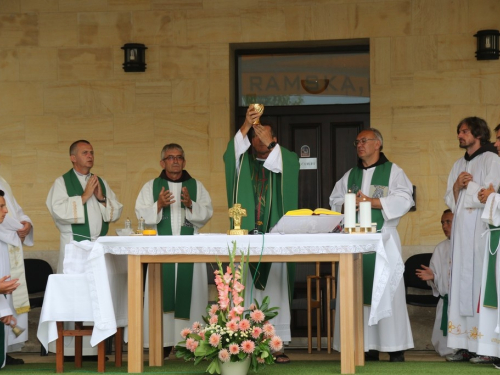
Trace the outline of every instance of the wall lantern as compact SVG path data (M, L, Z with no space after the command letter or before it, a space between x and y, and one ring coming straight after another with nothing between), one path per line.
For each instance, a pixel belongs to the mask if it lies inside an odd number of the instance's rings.
M481 30L474 35L477 39L477 47L476 56L477 60L499 60L499 37L500 33L499 30Z
M145 50L148 48L143 44L132 43L128 43L121 47L124 51L124 59L123 68L125 72L145 72L146 68L145 55Z

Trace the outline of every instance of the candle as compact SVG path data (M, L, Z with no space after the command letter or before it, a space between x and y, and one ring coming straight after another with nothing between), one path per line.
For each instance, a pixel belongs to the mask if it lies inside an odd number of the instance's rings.
M349 190L349 193L345 194L344 207L344 228L355 228L356 224L356 195Z
M360 216L360 224L361 228L370 228L372 224L371 215L371 202L365 200L359 203L360 208L359 213L360 213L359 218Z

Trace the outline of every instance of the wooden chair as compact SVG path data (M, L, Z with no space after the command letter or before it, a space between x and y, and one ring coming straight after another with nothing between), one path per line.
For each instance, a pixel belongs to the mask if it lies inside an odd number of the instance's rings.
M83 322L75 322L75 329L64 330L64 322L58 320L57 325L58 337L56 341L56 373L60 373L64 372L64 337L69 336L75 337L75 368L82 368L82 351L83 347L82 342L82 336L92 336L93 326L83 326ZM115 367L122 367L122 359L123 327L118 327L115 336ZM98 344L98 372L105 372L106 352L105 339Z

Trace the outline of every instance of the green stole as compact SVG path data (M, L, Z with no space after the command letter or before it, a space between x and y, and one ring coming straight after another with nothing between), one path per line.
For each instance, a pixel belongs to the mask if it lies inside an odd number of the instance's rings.
M264 170L268 185L262 198L266 206L261 206L265 213L262 217L262 224L258 227L265 233L276 224L287 211L298 209L298 188L299 164L297 155L281 146L283 173L272 173L268 170ZM225 163L226 183L228 204L230 208L236 203L240 203L247 211L247 217L242 217L241 228L249 230L256 228L256 208L258 203L256 199L256 183L254 172L262 172L259 161L245 152L240 158L240 167L238 172L236 168L234 138L229 143L223 158ZM261 263L255 276L257 263L251 263L250 267L254 280L254 284L257 289L264 290L266 286L269 273L272 263ZM295 263L287 263L289 294L290 301L293 296L293 288L295 276ZM231 228L233 227L232 219L230 219Z
M6 349L7 349L5 345L5 326L1 321L0 324L0 369L4 363L6 359ZM1 298L2 298L1 294L0 297Z
M485 288L483 305L486 307L497 308L498 306L497 296L496 275L496 271L497 247L499 243L500 239L500 232L499 228L489 224L490 234L489 250L488 258L488 262Z
M72 169L63 175L63 177L68 195L69 197L80 196L84 194L84 190L73 169ZM72 224L72 232L78 236L73 236L73 240L79 242L87 239L92 240L90 232L88 217L87 206L85 202L84 207L84 215L85 221L81 224ZM101 231L99 236L104 236L108 233L109 224L108 222L102 221ZM106 196L106 189L102 179L98 176L99 183L100 183L103 195Z
M448 331L448 307L449 301L448 294L443 295L445 296L440 296L441 299L443 299L442 317L441 319L440 330L442 330L444 338L445 336L446 338Z
M189 320L190 316L193 272L194 263L179 263L177 267L177 284L176 279L175 263L163 263L162 268L163 302L163 312L174 312L174 317L178 319L184 319ZM171 210L170 205L162 208L162 219L157 225L158 234L163 235L172 235ZM195 179L191 178L182 182L182 186L187 188L192 201L197 201L197 184ZM162 178L156 178L153 183L153 197L158 197L162 187L169 191L168 181ZM182 225L180 235L194 235L194 227L189 227ZM181 208L184 209L185 205L181 201Z
M363 254L363 303L366 305L371 305L372 294L376 255L375 253L371 254ZM379 190L378 188L388 188L392 165L392 163L388 161L376 166L371 180L369 197L373 197L373 192ZM347 186L352 192L356 193L361 189L363 176L363 169L358 167L354 167L349 174ZM372 217L372 221L377 223L377 230L381 230L384 224L384 220L381 209L376 209L372 208L371 213ZM387 196L387 189L383 189L384 193L383 196ZM374 189L371 187L377 187ZM377 196L379 199L381 196Z

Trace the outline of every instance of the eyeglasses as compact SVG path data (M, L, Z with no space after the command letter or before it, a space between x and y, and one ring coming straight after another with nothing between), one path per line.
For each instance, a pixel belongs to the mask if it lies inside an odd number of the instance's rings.
M360 143L364 145L367 141L376 140L378 139L373 139L363 138L359 140L355 140L353 143L353 144L356 148L359 143Z
M171 155L163 159L162 160L162 161L166 161L166 160L170 162L177 161L184 161L184 156L178 155L180 156L175 156Z

